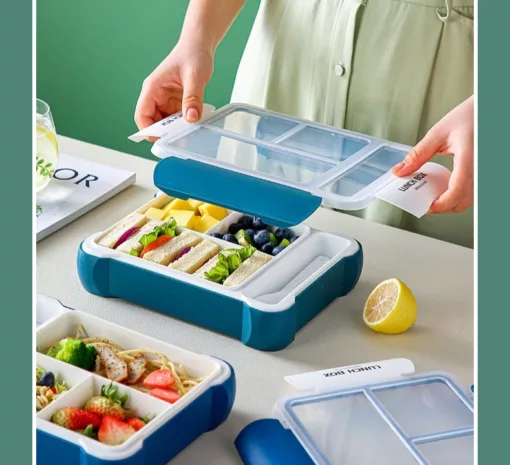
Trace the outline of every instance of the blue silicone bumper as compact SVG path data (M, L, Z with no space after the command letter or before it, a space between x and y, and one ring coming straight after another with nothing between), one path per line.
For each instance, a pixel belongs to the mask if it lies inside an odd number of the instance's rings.
M349 293L358 282L363 267L363 254L361 244L354 254L343 258L331 267L297 295L294 304L286 310L275 312L262 311L248 306L241 300L230 297L193 284L171 278L115 259L95 256L84 251L81 243L78 253L77 262L78 273L83 287L90 293L104 297L120 298L125 300L238 339L244 344L255 349L265 351L277 351L283 349L293 342L297 332L334 300ZM146 289L157 289L159 292L147 293Z
M254 422L245 427L238 436L235 441L235 445L243 463L247 465L314 465L313 461L291 431L284 428L279 421L272 419L262 419Z

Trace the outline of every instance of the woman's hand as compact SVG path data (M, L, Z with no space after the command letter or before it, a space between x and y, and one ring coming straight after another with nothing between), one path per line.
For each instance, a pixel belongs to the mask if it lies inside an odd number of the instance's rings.
M163 62L145 80L137 104L135 112L135 121L140 131L165 117L176 113L182 110L185 119L189 122L195 122L201 119L205 87L211 78L213 72L214 52L247 0L190 0L188 6L185 19L178 44ZM148 140L154 141L152 137Z
M179 43L168 56L144 81L135 112L135 121L140 131L165 117L176 113L182 110L185 118L188 122L195 122L201 119L205 87L211 78L213 70L213 51L193 44Z
M474 104L472 96L451 111L433 127L407 156L402 163L397 164L393 169L393 173L398 176L408 176L417 170L437 154L454 155L454 166L447 191L442 194L431 206L429 213L458 213L464 211L473 204L474 192Z

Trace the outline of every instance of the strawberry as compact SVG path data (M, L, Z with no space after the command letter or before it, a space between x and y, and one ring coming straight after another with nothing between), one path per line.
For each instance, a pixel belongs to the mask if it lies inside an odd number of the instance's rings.
M178 400L179 400L180 396L176 391L172 390L167 390L159 388L155 388L151 390L149 394L159 399L173 404L174 403Z
M151 372L145 379L143 383L146 387L153 388L157 388L168 389L174 385L175 381L171 371L166 369L161 369Z
M122 444L130 438L136 431L132 426L112 416L104 416L97 435L98 440L102 443L113 446Z
M125 420L125 412L123 406L128 401L128 396L119 397L117 393L117 389L111 382L108 386L104 385L101 390L101 396L91 397L84 407L86 411L94 413L101 416L113 416L121 420Z
M59 410L53 415L52 420L57 425L73 430L81 430L86 429L90 424L94 428L99 428L101 421L101 417L97 414L73 407L67 407Z
M95 396L88 401L85 406L85 410L100 416L112 416L117 418L120 420L124 420L125 414L123 407L110 399L100 396Z
M146 425L146 424L142 419L135 417L133 417L126 420L126 423L131 426L136 430L134 431L138 431Z

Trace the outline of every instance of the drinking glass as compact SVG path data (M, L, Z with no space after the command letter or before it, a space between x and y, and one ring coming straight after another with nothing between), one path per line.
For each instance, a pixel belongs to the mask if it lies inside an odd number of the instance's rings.
M53 176L58 160L59 151L54 122L49 105L43 101L37 98L36 107L36 151L35 170L36 168L35 178L36 192L39 192L48 186Z

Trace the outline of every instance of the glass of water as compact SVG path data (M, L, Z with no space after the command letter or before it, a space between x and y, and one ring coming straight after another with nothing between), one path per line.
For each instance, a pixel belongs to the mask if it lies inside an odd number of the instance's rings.
M36 145L35 178L36 192L39 192L49 185L57 165L59 151L54 122L49 105L44 101L37 99L36 106Z

